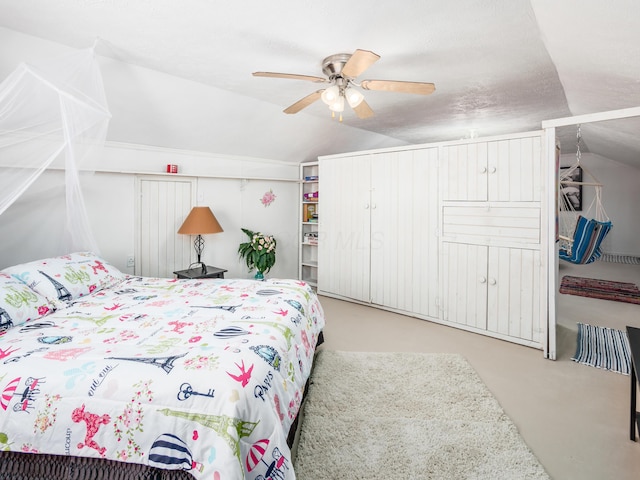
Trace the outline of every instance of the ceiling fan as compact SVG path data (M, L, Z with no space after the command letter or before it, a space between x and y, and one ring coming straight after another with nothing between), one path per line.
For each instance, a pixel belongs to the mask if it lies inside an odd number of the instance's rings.
M374 90L427 95L432 93L436 86L432 83L385 80L364 80L358 83L355 79L380 58L380 56L370 51L358 49L352 54L336 54L325 58L322 63L322 70L326 77L270 72L254 72L253 76L311 81L317 83L330 83L329 87L315 91L286 108L283 113L294 114L320 99L329 106L333 117L338 111L341 122L346 101L359 118L367 118L373 115L373 111L364 99L364 95L354 87L359 87L365 90Z

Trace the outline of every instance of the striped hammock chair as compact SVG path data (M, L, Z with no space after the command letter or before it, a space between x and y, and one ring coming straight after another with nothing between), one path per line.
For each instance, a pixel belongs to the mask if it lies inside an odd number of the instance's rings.
M583 166L579 162L560 174L560 201L563 212L561 219L565 226L561 228L559 258L574 264L587 264L593 262L602 256L601 246L604 239L612 228L612 223L609 219L602 203L602 184ZM595 196L584 216L576 212L575 194L580 186L589 186L595 188ZM590 177L592 181L582 181L581 175L576 177L579 168ZM595 207L595 218L587 218L589 214Z

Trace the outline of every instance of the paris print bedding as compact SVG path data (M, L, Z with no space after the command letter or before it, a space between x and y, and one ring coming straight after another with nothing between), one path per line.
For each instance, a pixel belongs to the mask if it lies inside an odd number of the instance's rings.
M298 412L324 318L318 299L306 283L293 280L258 281L237 279L176 280L127 276L89 252L11 267L0 272L0 450L95 457L189 471L195 478L223 480L238 479L295 479L286 435Z

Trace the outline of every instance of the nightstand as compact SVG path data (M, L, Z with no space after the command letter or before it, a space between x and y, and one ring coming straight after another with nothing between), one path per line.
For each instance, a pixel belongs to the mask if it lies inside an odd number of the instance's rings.
M195 279L218 278L224 278L224 274L227 270L211 266L207 266L207 271L204 273L201 266L198 266L193 268L173 272L178 279Z

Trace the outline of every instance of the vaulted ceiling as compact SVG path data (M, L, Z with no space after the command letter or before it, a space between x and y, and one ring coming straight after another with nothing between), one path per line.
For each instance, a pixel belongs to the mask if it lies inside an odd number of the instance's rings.
M635 0L406 0L395 2L281 0L277 2L254 0L219 2L207 0L0 0L0 28L69 47L86 48L94 44L105 65L105 84L113 116L109 140L295 161L311 160L319 155L387 146L403 145L541 129L542 120L640 106L640 3ZM281 111L324 85L301 80L253 77L254 70L322 76L322 59L335 53L350 53L357 49L371 50L382 57L358 78L433 82L437 89L429 96L379 91L362 91L375 116L361 120L347 107L341 123L331 117L328 107L319 100L293 116ZM584 149L621 162L640 165L639 121L628 120L583 126ZM128 86L109 80L116 70L115 64L161 72L167 88L156 93L147 87L135 90L142 77L130 72ZM565 128L563 150L571 151L575 130ZM0 47L0 59L12 57L7 45ZM200 92L196 102L182 90ZM216 93L202 95L203 88Z

